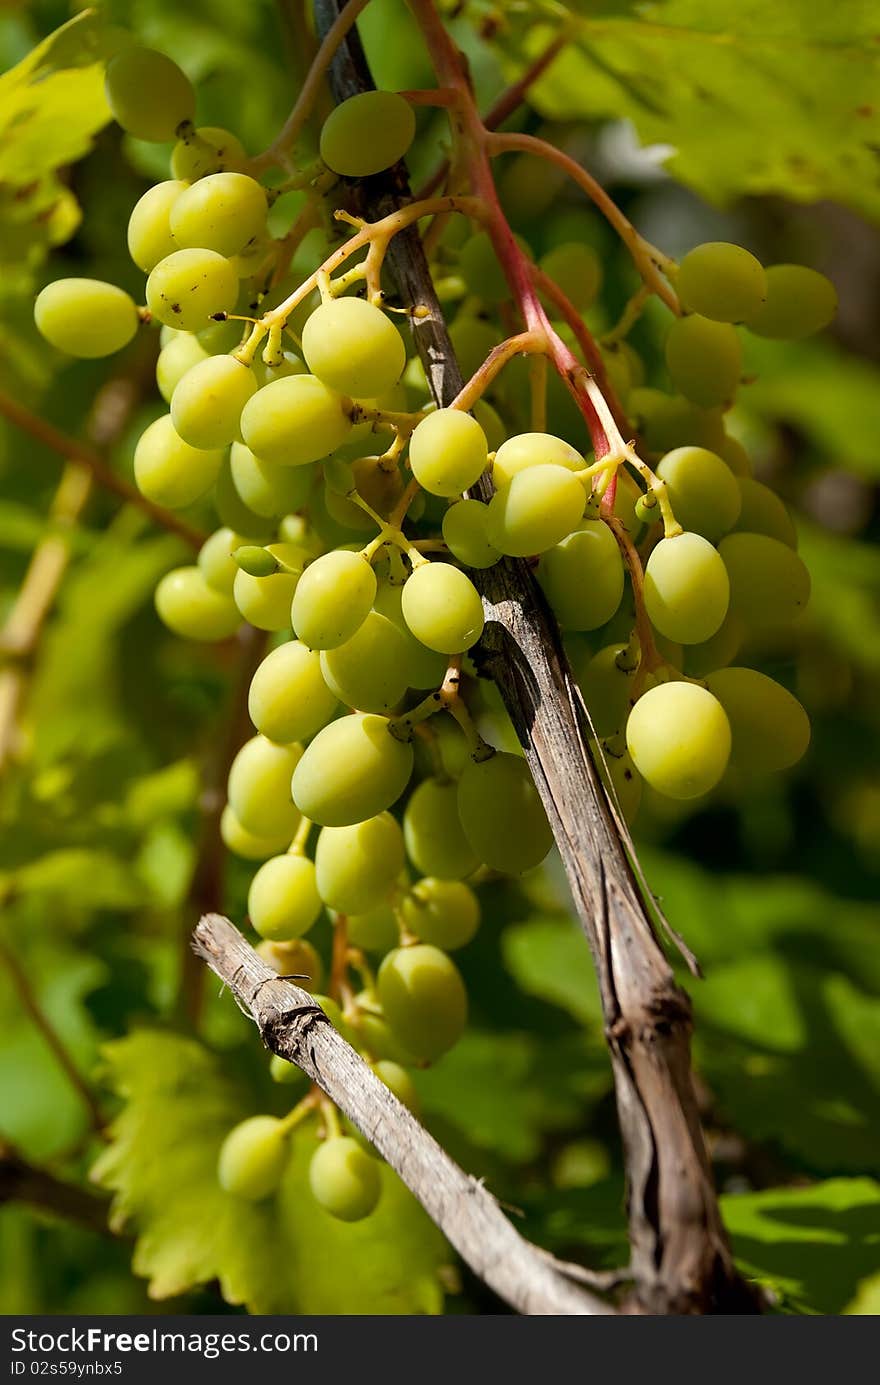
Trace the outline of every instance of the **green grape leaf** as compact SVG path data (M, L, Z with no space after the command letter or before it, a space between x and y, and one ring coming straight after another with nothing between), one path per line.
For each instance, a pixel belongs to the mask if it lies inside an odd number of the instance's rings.
M307 1169L316 1141L312 1125L299 1127L292 1138L291 1157L277 1197L255 1205L235 1198L222 1191L215 1177L218 1151L228 1129L251 1112L223 1068L221 1059L193 1040L157 1032L139 1032L109 1045L106 1052L110 1081L125 1103L113 1126L112 1141L93 1169L93 1178L114 1193L110 1223L115 1230L131 1229L136 1237L133 1270L148 1279L150 1297L161 1300L217 1278L225 1299L254 1313L359 1314L420 1314L441 1312L442 1296L437 1271L451 1256L445 1241L394 1173L383 1164L383 1193L376 1212L361 1223L347 1224L334 1220L315 1203L308 1190Z
M860 1281L855 1295L842 1311L846 1315L880 1315L880 1272Z
M103 88L103 68L113 31L107 31L96 11L85 11L39 44L27 57L0 77L0 242L3 262L35 265L49 247L66 241L79 223L79 211L75 198L56 176L59 169L83 156L90 148L93 135L111 118Z
M795 200L833 199L871 216L880 215L880 188L876 174L876 149L880 139L880 104L876 99L880 70L875 14L870 6L805 6L802 0L738 0L660 0L635 6L603 1L577 6L571 23L574 39L530 90L529 100L543 116L568 122L582 118L631 119L643 144L659 146L671 174L711 201L723 203L743 194L779 193ZM525 46L527 60L544 49L553 31L540 24L530 31Z
M593 1071L588 1069L589 1056L582 1041L575 1047L557 1039L549 1053L529 1034L513 1032L478 1033L470 1030L439 1064L418 1075L418 1085L425 1112L441 1116L460 1129L477 1148L488 1149L513 1162L525 1162L538 1156L545 1132L572 1128L582 1121L584 1096L591 1095L596 1099L608 1089L609 1069L605 1061Z
M824 1314L839 1314L856 1291L859 1282L876 1269L880 1252L880 1184L869 1178L836 1178L805 1188L776 1188L754 1193L727 1195L720 1199L723 1218L731 1236L735 1255L743 1271L776 1289L785 1303L797 1311Z
M13 890L17 896L42 895L47 903L55 896L63 901L66 908L112 909L133 909L143 902L143 890L130 866L107 851L71 848L48 852L8 874L2 882L4 886Z
M575 921L568 915L533 917L507 928L501 941L505 964L522 990L567 1010L576 1020L601 1026L601 1010L596 979L583 933Z

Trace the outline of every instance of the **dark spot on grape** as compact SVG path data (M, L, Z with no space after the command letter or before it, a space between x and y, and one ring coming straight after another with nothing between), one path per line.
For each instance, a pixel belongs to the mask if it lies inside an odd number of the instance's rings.
M178 314L182 311L180 303L174 303L170 305L170 307L172 312Z

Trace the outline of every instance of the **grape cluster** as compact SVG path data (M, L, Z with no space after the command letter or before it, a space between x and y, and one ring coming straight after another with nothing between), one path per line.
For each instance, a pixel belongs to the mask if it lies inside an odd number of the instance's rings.
M233 760L221 833L228 849L257 865L247 908L266 960L281 974L307 974L317 1001L403 1103L417 1105L410 1068L436 1061L459 1040L467 1020L466 986L451 954L474 938L481 912L474 886L493 872L515 875L537 866L551 849L551 832L523 757L505 748L511 733L468 657L484 630L483 602L470 574L507 559L528 559L566 638L594 733L592 748L608 790L628 821L637 813L643 782L668 799L691 800L710 792L728 772L783 770L803 756L810 736L806 713L787 690L748 664L754 650L801 614L811 585L785 505L752 475L748 456L724 423L742 374L740 326L765 337L799 337L828 323L835 293L824 277L799 266L764 267L743 248L724 244L699 245L671 272L682 308L665 340L670 392L644 386L640 357L620 335L603 343L606 375L641 437L642 451L598 458L545 429L518 427L524 382L515 357L469 409L432 407L423 375L381 294L359 295L370 262L299 288L268 218L276 192L252 175L243 146L230 131L194 125L195 95L183 72L160 52L127 46L107 66L107 98L120 125L141 139L174 140L169 178L144 193L128 221L128 251L146 278L144 309L114 285L74 278L47 285L36 301L37 327L59 350L89 358L123 349L146 321L161 326L156 382L168 409L145 429L134 452L134 478L144 497L172 511L199 504L220 522L191 565L166 573L154 595L164 625L187 640L225 641L246 621L272 638L252 680L248 706L255 733ZM254 1116L232 1129L220 1149L218 1177L226 1191L249 1200L271 1196L283 1177L292 1127L315 1109L325 1132L310 1165L310 1192L328 1214L349 1222L369 1215L381 1195L380 1167L325 1100L312 1093L286 1118ZM320 180L369 177L405 155L416 130L411 106L395 92L369 92L340 105L322 127ZM476 372L500 339L490 319L508 288L483 230L441 247L468 296L450 331L463 365ZM551 250L539 265L582 314L600 291L601 267L591 248L572 241ZM338 938L327 995L317 993L323 964L306 936L329 910ZM295 1082L298 1070L273 1057L272 1077ZM492 480L488 503L465 495L486 475Z

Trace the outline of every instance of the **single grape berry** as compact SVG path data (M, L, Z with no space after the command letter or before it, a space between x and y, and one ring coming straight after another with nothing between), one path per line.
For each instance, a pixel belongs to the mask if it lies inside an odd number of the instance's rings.
M351 419L345 408L345 398L313 375L294 375L275 380L260 388L246 404L241 417L241 428L244 442L259 459L282 466L303 466L328 456L345 442L352 426Z
M363 554L346 550L339 550L322 555L307 567L295 590L292 606L292 623L298 638L311 649L325 650L334 649L351 639L369 614L377 588L376 577L368 560Z
M203 448L223 448L238 436L242 410L257 388L253 370L231 355L209 356L189 369L175 388L171 403L171 415L178 434L193 446Z
M185 189L175 201L170 213L170 230L179 247L186 248L207 248L227 257L239 254L247 244L260 236L265 229L268 206L265 190L255 179L239 172L224 171L209 174Z
M829 325L836 313L838 304L835 287L823 274L804 266L784 264L769 267L767 271L767 294L765 303L748 321L749 330L760 336L776 339L797 339L814 334Z
M180 247L171 232L170 221L171 208L188 184L176 179L171 179L159 183L147 190L135 205L129 220L127 232L128 249L134 263L146 273L150 272L159 261Z
M458 814L456 782L427 777L422 781L410 796L403 818L403 828L407 854L417 869L426 875L454 881L471 874L479 866L479 859L465 836Z
M485 435L477 420L459 410L448 408L435 411L422 420L413 432L410 444L410 461L413 473L419 484L432 494L451 498L473 486L487 465L488 449Z
M760 311L767 297L767 276L759 260L741 246L723 242L708 242L699 245L685 255L679 267L676 286L681 302L687 310L718 322L731 323L747 321Z
M480 570L493 566L503 555L489 542L487 534L488 506L474 499L465 499L448 507L442 519L442 535L452 555L465 566Z
M159 143L173 140L179 126L192 120L195 113L195 93L189 80L178 64L161 52L146 47L130 46L122 49L110 59L105 72L105 93L113 116L122 128L137 138Z
M324 827L319 835L315 855L317 888L324 903L341 913L358 914L372 909L385 899L404 865L404 844L400 826L391 814L384 812L359 823L340 827Z
M335 172L347 177L366 177L390 167L405 155L415 135L415 116L411 107L402 96L390 91L369 91L349 98L336 107L324 123L320 137L320 154L325 164Z
M506 440L496 451L492 467L492 479L497 490L504 489L518 472L536 466L551 465L560 466L573 471L583 468L585 463L581 454L566 441L551 434L539 432L530 432L516 435Z
M761 672L749 668L731 667L711 672L706 679L707 688L719 700L729 719L732 736L731 763L752 772L767 773L788 769L802 758L810 742L810 723L806 712L798 700L782 686Z
M309 1185L316 1202L333 1217L346 1222L354 1222L362 1220L373 1212L381 1196L381 1178L379 1166L354 1138L349 1136L336 1136L327 1140L316 1149L311 1159L309 1169Z
M259 735L246 742L236 755L231 767L228 782L228 800L233 812L246 830L260 836L284 835L289 844L300 822L300 814L291 797L291 777L302 756L302 749L298 744L278 745Z
M422 942L431 944L445 951L453 951L467 944L475 936L480 920L479 902L473 890L461 880L441 879L429 876L417 882L402 899L401 910L403 919L410 932Z
M221 819L220 832L222 840L227 849L244 859L256 861L264 861L284 850L289 845L290 835L285 833L271 837L257 835L248 831L241 824L228 804L224 807Z
M191 184L206 175L230 169L237 170L246 162L247 154L242 144L233 133L220 127L200 127L183 132L171 155L171 170L174 178Z
M464 985L455 964L438 948L426 943L392 950L384 959L377 978L377 995L393 1034L419 1059L434 1061L454 1045L464 1032L467 1016L467 998Z
M234 269L227 259L208 249L181 249L170 254L156 264L149 276L146 288L147 304L153 316L166 325L194 332L206 326L214 315L232 311L238 295L238 280Z
M189 640L211 642L223 640L233 635L240 625L241 617L233 601L208 585L198 565L173 569L161 579L156 588L154 599L157 612L161 620L173 633Z
M584 631L596 629L612 617L620 604L624 586L624 568L619 548L611 528L601 520L588 520L542 555L537 572L539 582L561 626L572 631Z
M345 394L364 399L385 395L397 383L406 363L406 352L403 339L388 316L377 307L360 298L341 297L324 302L308 317L302 332L302 349L309 370L327 385Z
M392 736L388 719L375 715L358 713L343 717L320 730L306 749L293 774L292 790L294 803L306 817L322 826L344 826L361 822L387 810L404 790L412 772L413 747Z
M732 472L726 463L713 452L701 447L680 447L666 454L656 468L656 473L667 485L671 504L677 520L687 530L691 530L714 544L735 525L741 506L740 489Z
M254 1116L238 1124L228 1133L220 1149L217 1172L220 1185L225 1192L248 1201L261 1201L275 1192L281 1180L288 1157L287 1133L282 1121L270 1116Z
M408 578L402 592L402 612L407 625L414 636L430 649L447 654L465 651L476 643L482 633L484 621L482 602L477 590L463 572L447 563L435 562L418 565Z
M171 509L184 509L204 494L217 479L223 459L222 450L197 448L181 438L170 415L163 415L147 427L136 445L133 463L135 481L141 493L155 503Z
M584 512L586 498L583 484L566 468L555 463L522 469L513 476L509 483L494 495L488 507L487 534L490 542L504 554L519 557L541 554L562 541L578 527Z
M483 863L506 874L517 875L538 865L549 852L553 839L543 808L525 762L521 757L507 752L497 752L488 759L468 762L458 781L457 796L458 811L464 833L472 848Z
M130 296L115 285L85 278L70 278L58 280L46 286L37 297L34 309L35 322L40 333L52 346L73 356L86 359L103 357L122 349L135 335L139 322L136 306Z
M286 940L299 938L311 928L321 914L322 898L318 891L315 866L312 861L301 855L287 854L273 857L261 866L252 880L248 896L248 913L254 929L264 938L272 940Z
M694 314L675 320L668 331L665 348L666 361L674 386L692 402L705 408L728 404L735 395L741 373L742 355L740 341L735 327Z
M407 643L402 630L385 616L375 610L371 610L355 633L341 645L320 653L321 671L327 686L341 702L361 711L387 714L397 706L409 685L409 663Z
M326 687L321 670L320 655L297 640L291 640L271 651L256 670L250 686L248 705L249 715L257 730L270 740L282 744L309 739L331 719L337 708L337 697Z
M627 748L638 771L655 790L673 799L685 800L700 797L716 786L726 769L731 749L730 725L721 703L702 686L681 682L669 682L652 687L639 698L629 716L626 729Z
M811 585L809 572L802 560L787 544L763 534L749 533L731 533L722 540L718 550L729 577L731 610L744 621L749 630L766 630L789 625L797 619L808 603Z
M645 568L644 587L645 606L652 623L661 634L680 644L701 643L715 634L725 617L730 599L730 583L727 569L718 550L698 534L685 532L674 537L662 539L652 551Z

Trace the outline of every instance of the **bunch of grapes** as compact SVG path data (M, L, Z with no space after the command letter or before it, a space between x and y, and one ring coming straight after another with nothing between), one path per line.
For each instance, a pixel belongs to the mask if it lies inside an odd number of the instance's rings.
M169 178L144 193L128 221L128 250L146 277L145 308L111 284L73 278L48 285L36 299L37 326L58 349L86 358L118 351L148 322L161 327L156 384L169 409L143 431L133 461L141 493L166 509L212 508L218 524L193 564L167 573L156 588L156 610L169 629L187 640L224 641L247 621L272 639L249 690L254 733L232 764L221 833L228 850L256 863L247 909L265 957L281 974L305 973L320 1005L403 1103L417 1105L411 1070L438 1060L461 1036L468 1016L465 983L451 954L474 938L481 914L475 886L498 873L516 875L538 866L551 847L551 832L522 755L508 750L512 729L489 698L469 654L484 631L483 601L471 575L510 558L528 559L566 637L593 731L592 748L608 792L627 821L636 815L643 782L668 799L693 800L714 790L728 771L785 770L805 753L809 721L794 696L747 661L804 611L810 583L784 503L751 474L750 459L724 422L741 377L741 326L764 337L795 337L821 329L834 314L834 290L819 273L794 265L765 268L743 248L703 244L667 270L681 308L664 346L671 391L645 387L640 357L619 332L602 343L609 388L641 439L602 456L522 419L522 355L496 374L482 364L501 339L492 321L508 290L486 230L440 240L440 271L459 280L463 302L450 331L462 364L485 382L462 407L435 408L399 320L418 305L389 310L369 268L376 243L362 235L363 256L333 277L345 254L300 285L290 271L289 228L272 235L267 216L279 190L260 181L234 133L194 125L195 95L184 73L162 53L128 46L107 67L107 97L121 127L140 138L174 142ZM368 1216L380 1197L379 1165L326 1099L312 1091L285 1119L257 1115L232 1129L220 1150L219 1181L230 1193L255 1200L274 1194L287 1164L289 1131L314 1113L325 1137L311 1161L310 1191L329 1214L347 1221ZM412 108L395 92L371 92L341 104L322 127L319 163L293 182L332 206L339 179L370 177L405 155L416 131ZM553 248L539 266L582 315L601 287L601 268L592 249L575 242ZM328 994L317 992L324 965L306 936L327 910L337 931ZM297 1069L273 1057L276 1080L297 1080ZM484 476L492 479L489 502L467 495Z

